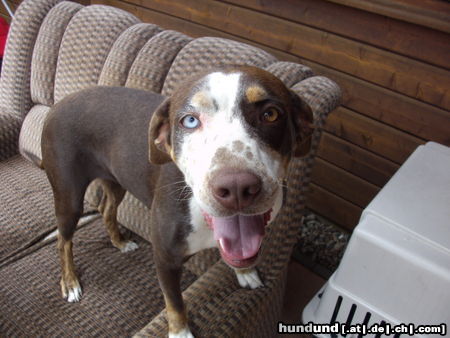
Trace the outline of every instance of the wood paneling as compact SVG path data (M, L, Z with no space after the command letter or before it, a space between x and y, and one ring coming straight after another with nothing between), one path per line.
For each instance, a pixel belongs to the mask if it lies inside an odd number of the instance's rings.
M358 177L379 187L384 186L390 178L398 169L399 165L358 146L326 132L324 132L321 139L318 152L318 157L326 160Z
M312 176L313 181L323 187L325 187L334 194L360 207L364 207L373 199L380 189L380 188L362 179L357 177L346 171L318 157L314 166Z
M336 81L343 90L343 105L329 116L319 148L317 164L313 171L313 181L309 201L309 208L350 230L357 222L362 210L417 146L431 140L450 146L450 39L448 32L450 4L435 0L378 0L367 2L348 0L184 0L93 0L93 2L112 5L131 12L144 21L155 23L165 28L177 30L194 37L215 36L229 38L262 48L280 59L307 64L318 74L327 76Z
M368 118L344 107L339 107L329 116L325 126L325 130L336 136L353 143L391 160L396 163L403 163L407 158L419 145L423 144L422 140L386 125L376 120Z
M450 47L448 35L442 32L407 22L395 20L388 16L381 16L371 12L327 1L315 0L294 0L272 1L248 0L227 0L223 1L255 10L270 13L275 16L322 30L360 41L422 61L449 69L450 61L446 55L450 55ZM369 4L374 2L357 0L362 4ZM450 17L446 22L446 27L450 27Z
M164 1L158 0L130 0L131 3L191 21L249 39L256 42L313 60L318 63L329 65L333 68L428 103L445 108L450 110L450 71L446 71L425 63L410 59L394 53L367 45L327 32L296 23L280 19L271 15L236 6L209 0Z
M344 5L362 9L371 12L413 23L419 25L427 26L450 34L450 11L446 0L394 0L373 0L369 1L351 0L328 0Z
M304 62L306 64L311 66L317 73L329 77L337 82L343 90L343 99L342 104L347 107L362 114L421 138L445 144L450 146L450 113L443 109L419 101L384 88L320 65Z
M310 185L310 189L308 195L308 205L312 210L325 217L333 221L350 231L356 226L358 222L363 209L348 201L313 183Z

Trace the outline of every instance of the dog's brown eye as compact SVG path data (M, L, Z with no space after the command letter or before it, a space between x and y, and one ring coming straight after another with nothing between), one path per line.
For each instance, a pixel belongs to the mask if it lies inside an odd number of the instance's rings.
M278 120L280 114L278 110L274 108L270 108L267 110L263 112L262 118L264 122L268 122L270 123L274 122Z

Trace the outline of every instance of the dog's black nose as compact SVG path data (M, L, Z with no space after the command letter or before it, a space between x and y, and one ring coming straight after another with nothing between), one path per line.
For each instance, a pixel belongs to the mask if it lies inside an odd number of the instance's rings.
M224 207L231 210L242 210L252 204L261 191L262 185L261 179L254 174L248 171L244 171L228 170L224 169L216 173L211 183L212 192L216 200Z

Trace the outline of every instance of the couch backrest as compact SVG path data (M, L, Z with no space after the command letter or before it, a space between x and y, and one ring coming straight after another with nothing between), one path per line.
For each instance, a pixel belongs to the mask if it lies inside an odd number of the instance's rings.
M62 40L67 27L73 16L81 10L83 6L77 3L64 1L52 7L45 17L39 29L34 46L33 51L31 65L31 76L30 83L31 99L34 104L40 104L50 106L54 104L54 96L56 68Z
M181 33L163 29L155 25L141 23L135 16L116 8L101 5L83 6L74 2L53 0L25 0L16 12L16 17L13 21L5 59L5 65L2 76L2 91L0 106L5 106L24 117L30 108L37 104L49 106L71 93L96 84L126 86L154 91L169 95L177 84L188 75L211 67L229 64L246 64L266 68L289 82L289 86L312 75L311 70L305 66L285 63L277 65L277 59L260 49L241 43L225 39L208 37L193 39Z
M31 74L31 63L35 42L42 22L51 8L55 6L60 0L34 0L30 1L24 0L15 12L15 19L12 21L7 40L2 66L0 82L0 112L4 114L17 114L23 118L32 106L30 82Z

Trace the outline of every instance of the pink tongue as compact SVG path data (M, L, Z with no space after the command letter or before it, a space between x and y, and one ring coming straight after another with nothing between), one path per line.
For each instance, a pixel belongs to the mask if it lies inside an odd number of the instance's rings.
M249 216L239 215L223 218L219 217L212 217L212 224L214 232L214 238L219 241L221 249L228 258L238 260L242 260L250 258L254 256L258 253L265 231L264 215Z

